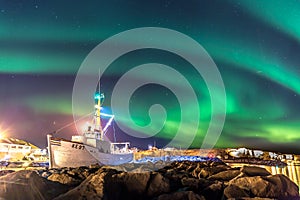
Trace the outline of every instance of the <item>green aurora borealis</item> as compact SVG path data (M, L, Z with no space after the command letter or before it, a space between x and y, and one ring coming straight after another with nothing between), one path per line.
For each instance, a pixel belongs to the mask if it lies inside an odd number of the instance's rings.
M300 153L300 95L300 4L297 0L256 1L244 0L226 1L208 0L174 1L170 0L160 1L90 1L86 3L63 1L0 1L0 127L7 127L11 136L27 140L44 147L46 141L46 133L57 129L72 121L72 88L76 73L87 54L98 44L110 36L129 29L141 27L163 27L179 31L191 37L203 46L213 59L218 67L224 82L227 98L227 110L224 130L217 144L218 147L247 147ZM174 68L184 75L193 87L199 100L200 116L199 130L192 147L200 147L211 116L211 104L206 86L200 76L196 76L192 66L183 59L171 53L158 50L147 49L131 52L122 56L111 65L101 81L106 98L104 106L109 112L111 93L114 85L123 74L134 66L152 62L165 64ZM174 94L166 88L156 85L146 85L137 90L131 101L130 107L134 121L141 126L149 124L148 110L151 105L158 103L164 106L168 115L164 128L156 137L143 141L129 137L116 128L119 140L131 140L133 146L144 147L155 140L158 145L162 146L175 135L180 119L180 108ZM157 73L156 79L164 79L180 88L180 84L171 77ZM62 131L62 136L71 137L74 126ZM123 41L122 45L131 45L136 41ZM187 46L181 46L188 53L194 55ZM194 111L188 104L183 108ZM130 119L120 117L125 122ZM185 135L189 136L189 126ZM163 37L160 43L164 43Z

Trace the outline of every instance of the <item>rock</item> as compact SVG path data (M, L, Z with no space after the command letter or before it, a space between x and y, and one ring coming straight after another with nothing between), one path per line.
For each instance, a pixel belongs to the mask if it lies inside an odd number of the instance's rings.
M217 182L213 182L206 179L201 178L197 180L199 180L200 187L199 185L199 190L202 191L209 187L211 185L215 183L219 183Z
M100 169L102 168L97 164L98 165L93 165L89 166L89 168L87 170L90 174L95 173Z
M108 177L108 179L106 179L105 186L107 194L110 200L111 199L142 199L145 195L147 190L147 186L150 179L150 174L149 172L139 173L129 173L121 172L123 173L111 175L113 176L112 177Z
M227 166L223 165L219 165L215 167L205 167L202 169L201 170L198 176L200 178L208 178L208 177L223 171L225 171L229 168Z
M178 171L183 170L185 171L186 170L192 165L193 165L193 163L182 161L184 162L179 162L177 168Z
M268 189L268 193L266 197L271 197L272 199L272 193L275 194L275 197L284 198L289 197L291 200L293 196L294 197L299 197L299 190L298 186L287 177L284 175L279 174L277 175L264 177L262 178L269 182L272 186Z
M200 168L202 167L197 166L192 172L191 174L193 176L191 177L198 178L198 176L202 169Z
M259 176L255 176L251 177L243 177L236 179L233 180L229 182L230 185L234 185L241 188L246 188L256 197L267 197L268 188L270 184L269 182L263 179Z
M130 172L135 173L140 173L153 171L153 167L152 169L151 166L147 165L138 165L138 167L130 171Z
M189 187L187 188L193 191L198 191L200 185L200 181L199 179L191 178L183 178L181 181L183 187Z
M227 167L227 166L224 162L220 161L209 161L208 163L210 167L223 166Z
M87 178L90 174L92 174L90 170L86 169L79 174L78 175L79 178L83 180Z
M6 176L0 177L0 182L2 183L0 189L1 198L8 199L21 200L25 199L32 200L37 200L52 199L60 194L64 193L68 191L70 187L57 183L49 181L39 176L36 172L27 170L22 170L24 171L19 171L8 174Z
M125 163L125 164L114 166L112 167L118 170L119 171L129 172L139 167L140 166L134 163Z
M80 171L75 170L77 169L73 169L71 170L66 172L66 174L67 174L73 177L78 176L80 173Z
M79 177L76 178L67 173L65 174L51 174L47 179L50 181L59 182L59 183L71 186L75 186L79 185L82 181Z
M290 199L295 197L299 197L299 195L298 186L285 176L283 175L275 175L273 176L262 176L244 177L233 180L229 182L230 185L234 185L241 188L247 188L251 193L254 197L275 198L286 199L284 198Z
M212 199L216 200L218 199L222 199L223 194L223 190L224 186L222 182L217 182L213 184L212 184L204 189L201 193L206 199Z
M51 168L53 169L45 170L47 171L51 174L56 173L60 173L61 171L62 170L55 168Z
M72 170L72 168L66 167L60 169L60 174L64 174L69 172L68 171Z
M116 165L118 166L114 166L110 167L118 171L128 172L128 171L125 167L121 165Z
M189 191L190 190L195 191L195 192L204 190L206 188L210 185L212 184L212 182L202 178L198 179L192 178L183 178L181 181L181 183L183 187L187 187Z
M158 162L154 163L154 166L155 170L162 169L166 164L166 163L160 160L161 161L156 161Z
M96 164L92 164L88 167L91 169L100 169L101 167L97 162Z
M169 178L170 179L181 179L185 177L188 178L190 176L189 173L183 170L181 171L176 170L178 169L169 169L165 172L165 176Z
M241 167L240 171L249 176L268 176L272 174L265 169L260 167L250 166L244 166L242 167Z
M235 185L230 185L224 189L224 196L227 198L235 198L250 197L249 192L250 191L247 191Z
M152 173L148 184L148 188L146 193L147 197L153 197L157 196L161 194L170 192L171 188L169 180L161 175L162 174L156 173Z
M264 168L254 167L231 168L222 162L210 161L203 162L179 161L166 166L162 162L142 164L135 164L131 163L118 166L111 167L95 165L87 167L52 169L47 169L32 171L11 172L6 175L1 177L1 173L7 172L0 172L0 183L2 183L2 187L0 187L0 198L11 199L57 199L55 200L76 199L84 200L92 199L107 200L128 199L135 200L144 199L148 200L153 199L173 199L217 199L235 199L264 200L275 199L300 200L298 186L290 180L285 175L279 175L271 176ZM115 169L123 169L139 173L122 172ZM154 172L152 170L158 168L159 165L164 167Z
M41 177L42 175L42 177L47 179L51 174L49 171L46 171L42 172Z
M96 164L95 167L90 167L92 168L82 166L77 168L62 168L61 170L57 169L46 171L44 171L41 175L49 180L59 182L63 184L69 185L72 186L76 186L78 185L91 174L96 172L98 169Z
M147 163L139 164L146 168L148 168L152 170L153 168L154 170L154 163L149 161Z
M99 169L96 173L90 176L79 185L66 193L61 195L54 199L55 200L66 200L70 199L71 200L75 199L82 200L101 200L104 198L105 192L105 188L104 184L107 180L107 179L113 177L111 176L119 172L113 169L108 168L104 168L104 167Z
M4 176L13 172L16 172L13 170L1 170L0 173L0 177L3 176Z
M213 175L208 178L208 180L212 180L227 181L231 180L236 177L241 173L240 170L226 170L228 171L223 171Z
M169 194L165 194L161 195L156 199L159 200L205 200L205 198L204 197L197 194L191 191L182 191L178 192L176 192Z
M164 174L165 177L169 179L171 190L174 191L178 190L181 186L182 187L181 181L183 178L187 178L189 177L181 174L180 173L177 177L176 172L170 173L168 172Z

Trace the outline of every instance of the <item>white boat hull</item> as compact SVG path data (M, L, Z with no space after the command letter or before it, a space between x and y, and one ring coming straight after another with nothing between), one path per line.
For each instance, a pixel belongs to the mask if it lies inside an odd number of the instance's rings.
M49 155L50 159L49 160L49 164L51 168L72 167L88 166L92 164L107 165L118 165L129 162L133 160L133 153L121 154L113 154L100 152L97 148L81 143L64 140L61 140L49 138L48 141Z

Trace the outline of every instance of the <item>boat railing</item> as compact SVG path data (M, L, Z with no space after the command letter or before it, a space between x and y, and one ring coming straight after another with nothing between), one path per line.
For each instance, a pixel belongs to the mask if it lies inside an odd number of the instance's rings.
M111 153L114 154L126 154L130 153L130 152L129 148L130 144L129 142L118 142L114 143L111 143ZM119 147L122 146L121 148Z

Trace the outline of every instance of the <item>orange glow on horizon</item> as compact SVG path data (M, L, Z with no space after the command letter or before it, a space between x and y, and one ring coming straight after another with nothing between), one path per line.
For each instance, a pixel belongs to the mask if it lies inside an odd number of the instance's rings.
M9 128L4 128L4 127L1 123L0 125L0 139L8 138L7 137L7 136L10 130Z

